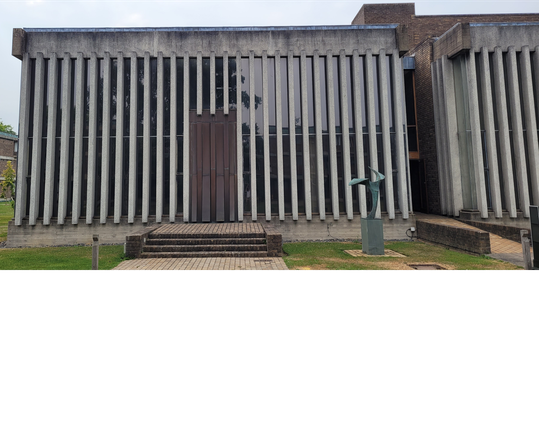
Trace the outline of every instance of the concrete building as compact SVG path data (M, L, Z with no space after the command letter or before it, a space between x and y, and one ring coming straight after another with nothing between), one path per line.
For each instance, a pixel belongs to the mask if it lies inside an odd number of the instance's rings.
M356 238L360 233L360 216L366 217L371 201L368 192L347 186L350 178L371 176L369 166L385 174L377 215L383 219L386 239L407 239L406 232L416 221L412 210L499 222L519 226L527 224L527 204L538 201L537 138L539 31L532 21L539 21L539 14L417 17L413 4L364 5L350 26L241 28L76 29L14 29L13 55L22 60L19 172L15 220L10 224L8 242L12 246L87 243L96 232L104 243L123 243L127 234L155 222L272 222L286 239Z
M437 91L433 92L433 76L430 65L436 60L434 45L439 38L459 23L493 24L514 23L528 23L539 22L539 14L502 14L448 15L416 15L414 3L399 3L395 4L364 4L352 22L359 25L394 23L398 23L406 30L410 49L405 55L404 65L412 65L404 71L407 96L407 110L412 198L414 210L429 213L460 216L459 210L451 211L443 204L442 192L448 188L440 186L449 163L444 157L444 151L439 153L437 147L438 136L443 135L441 126L435 127L435 115L437 108ZM535 40L530 47L532 54L539 43L535 27L525 27L519 32L512 32L510 45L522 47L521 38ZM475 213L466 213L466 217L484 219L477 215L478 208L474 207ZM512 219L506 223L522 225L517 219ZM495 50L493 46L488 48L489 52ZM408 102L414 101L415 105ZM511 27L501 26L507 29ZM499 218L493 222L499 222Z
M367 192L347 186L351 178L370 176L370 167L386 174L377 213L388 225L388 238L403 238L411 223L401 54L408 49L397 25L292 28L14 29L13 54L22 60L19 171L17 209L8 235L10 245L84 243L96 232L103 242L123 242L127 233L154 222L271 222L289 239L337 237L357 238L360 232L360 216L366 216L371 202Z

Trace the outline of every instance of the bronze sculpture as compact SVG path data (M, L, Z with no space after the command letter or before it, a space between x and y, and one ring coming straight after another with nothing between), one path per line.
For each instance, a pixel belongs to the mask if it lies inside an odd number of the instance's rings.
M371 181L367 178L360 178L353 179L349 182L349 186L357 184L362 184L368 187L371 192L372 196L373 206L371 212L368 216L367 219L371 220L376 218L375 217L379 195L380 184L385 178L385 176L377 171L369 167L370 170L376 174L376 181Z

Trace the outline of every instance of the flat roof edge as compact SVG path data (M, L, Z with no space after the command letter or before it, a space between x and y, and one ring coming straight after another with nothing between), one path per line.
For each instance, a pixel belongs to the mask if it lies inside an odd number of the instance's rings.
M300 26L258 27L159 27L151 28L147 27L133 28L40 28L23 28L27 32L43 33L74 32L78 32L82 33L87 32L167 32L173 31L182 32L223 32L262 31L285 31L296 30L300 31L323 30L357 30L380 29L394 29L398 27L398 24L382 24L380 25L354 25L332 26Z

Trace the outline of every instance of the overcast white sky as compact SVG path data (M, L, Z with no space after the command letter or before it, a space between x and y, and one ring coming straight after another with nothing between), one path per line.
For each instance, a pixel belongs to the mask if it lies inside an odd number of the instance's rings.
M10 0L0 0L0 119L18 131L20 76L21 61L11 56L12 28L81 27L126 27L259 26L316 25L349 25L364 2L357 1L242 0L238 1L176 0L135 1L107 0L90 1L86 0L36 0L32 1ZM539 4L538 0L510 1L488 1L468 0L462 1L431 0L416 2L416 15L486 13L539 13ZM370 0L365 3L399 3L391 0L376 1Z

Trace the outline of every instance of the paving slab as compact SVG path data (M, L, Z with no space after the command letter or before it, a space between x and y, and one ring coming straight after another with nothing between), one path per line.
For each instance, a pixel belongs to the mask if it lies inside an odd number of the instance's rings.
M217 258L205 257L203 258L184 258L166 259L168 258L144 259L140 258L131 260L124 261L112 270L288 270L288 269L282 258Z

